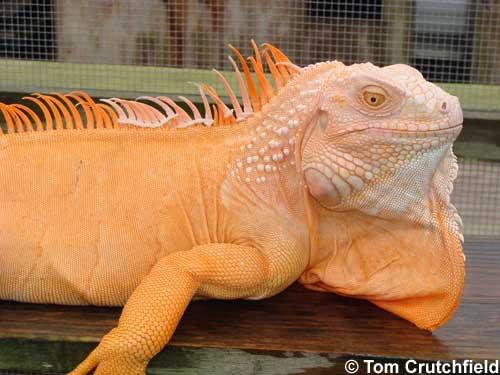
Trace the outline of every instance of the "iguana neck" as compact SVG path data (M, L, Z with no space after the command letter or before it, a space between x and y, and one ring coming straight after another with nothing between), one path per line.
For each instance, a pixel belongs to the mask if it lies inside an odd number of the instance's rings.
M306 68L304 73L297 77L285 87L268 103L261 110L245 122L246 136L241 138L239 155L230 166L230 173L243 183L263 185L267 183L271 177L291 173L300 173L300 145L313 117L317 112L322 80L321 76L317 74L317 70L327 68L322 66Z
M413 217L404 213L400 214L377 216L359 211L339 212L328 211L311 198L309 202L315 214L311 223L311 254L308 268L299 281L311 289L333 291L340 294L364 298L411 321L421 328L432 330L446 321L456 307L462 291L464 271L464 260L461 247L461 223L455 209L449 200L452 183L456 175L456 160L449 145L432 177L425 195L413 198L413 206L425 211Z

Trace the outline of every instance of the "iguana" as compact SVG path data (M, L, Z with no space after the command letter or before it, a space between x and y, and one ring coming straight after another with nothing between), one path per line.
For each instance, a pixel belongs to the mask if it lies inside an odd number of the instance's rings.
M463 119L459 101L425 79L417 70L405 65L377 67L369 63L346 65L333 60L299 68L274 46L265 43L261 50L253 43L255 54L247 60L235 48L233 64L242 100L240 104L224 76L217 71L232 104L230 109L211 86L199 85L204 115L185 97L185 109L167 97L143 97L135 101L114 98L96 102L81 92L26 97L39 108L16 104L0 104L7 125L0 141L0 300L78 305L125 306L118 324L70 375L97 374L144 374L148 361L166 345L192 298L259 299L275 295L297 280L307 288L365 299L430 331L448 321L459 302L465 277L460 218L449 200L458 165L451 146L461 129Z

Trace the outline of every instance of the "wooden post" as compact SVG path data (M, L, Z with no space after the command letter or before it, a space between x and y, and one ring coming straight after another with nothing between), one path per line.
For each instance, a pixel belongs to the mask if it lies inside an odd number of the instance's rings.
M478 83L493 84L500 84L500 3L493 0L484 0L482 1L475 1L472 6L471 13L474 18L473 27L474 37L472 63L472 75L474 82Z
M413 20L413 1L407 0L384 0L383 5L384 12L383 17L386 24L385 36L386 34L384 62L388 65L400 63L409 64L411 55L410 50L411 46L410 39Z

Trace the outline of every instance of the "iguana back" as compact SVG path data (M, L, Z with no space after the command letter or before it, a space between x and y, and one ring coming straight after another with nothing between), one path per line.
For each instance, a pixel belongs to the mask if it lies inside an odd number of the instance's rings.
M199 127L174 131L166 129L124 129L115 131L103 129L66 130L5 135L0 138L0 168L3 172L0 181L0 298L28 302L71 304L122 305L155 263L170 252L191 249L194 245L224 241L224 227L227 216L219 199L219 189L231 157L231 148L223 146L244 138L243 127L237 126L211 129Z

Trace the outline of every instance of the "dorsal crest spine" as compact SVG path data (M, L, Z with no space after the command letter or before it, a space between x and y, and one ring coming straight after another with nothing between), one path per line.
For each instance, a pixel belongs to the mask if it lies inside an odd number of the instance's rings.
M36 93L22 99L32 103L43 116L38 115L34 108L24 104L8 104L0 103L0 111L5 119L6 127L3 134L70 129L91 129L128 128L132 127L143 128L157 128L161 127L182 128L193 126L217 126L230 125L244 120L261 110L264 105L296 75L302 70L293 64L278 48L266 43L260 49L252 39L252 44L255 55L248 58L250 65L236 48L230 46L236 58L229 57L242 99L241 105L235 93L223 75L214 69L215 73L221 82L231 103L232 109L228 107L213 87L205 84L197 84L204 109L203 116L192 101L184 97L179 97L189 108L189 113L167 96L143 96L133 100L115 98L101 99L101 103L96 103L86 92L76 91L68 94L52 93L48 95ZM274 81L274 87L264 72L263 60L267 65ZM242 73L236 61L240 63ZM256 79L255 83L252 74Z

